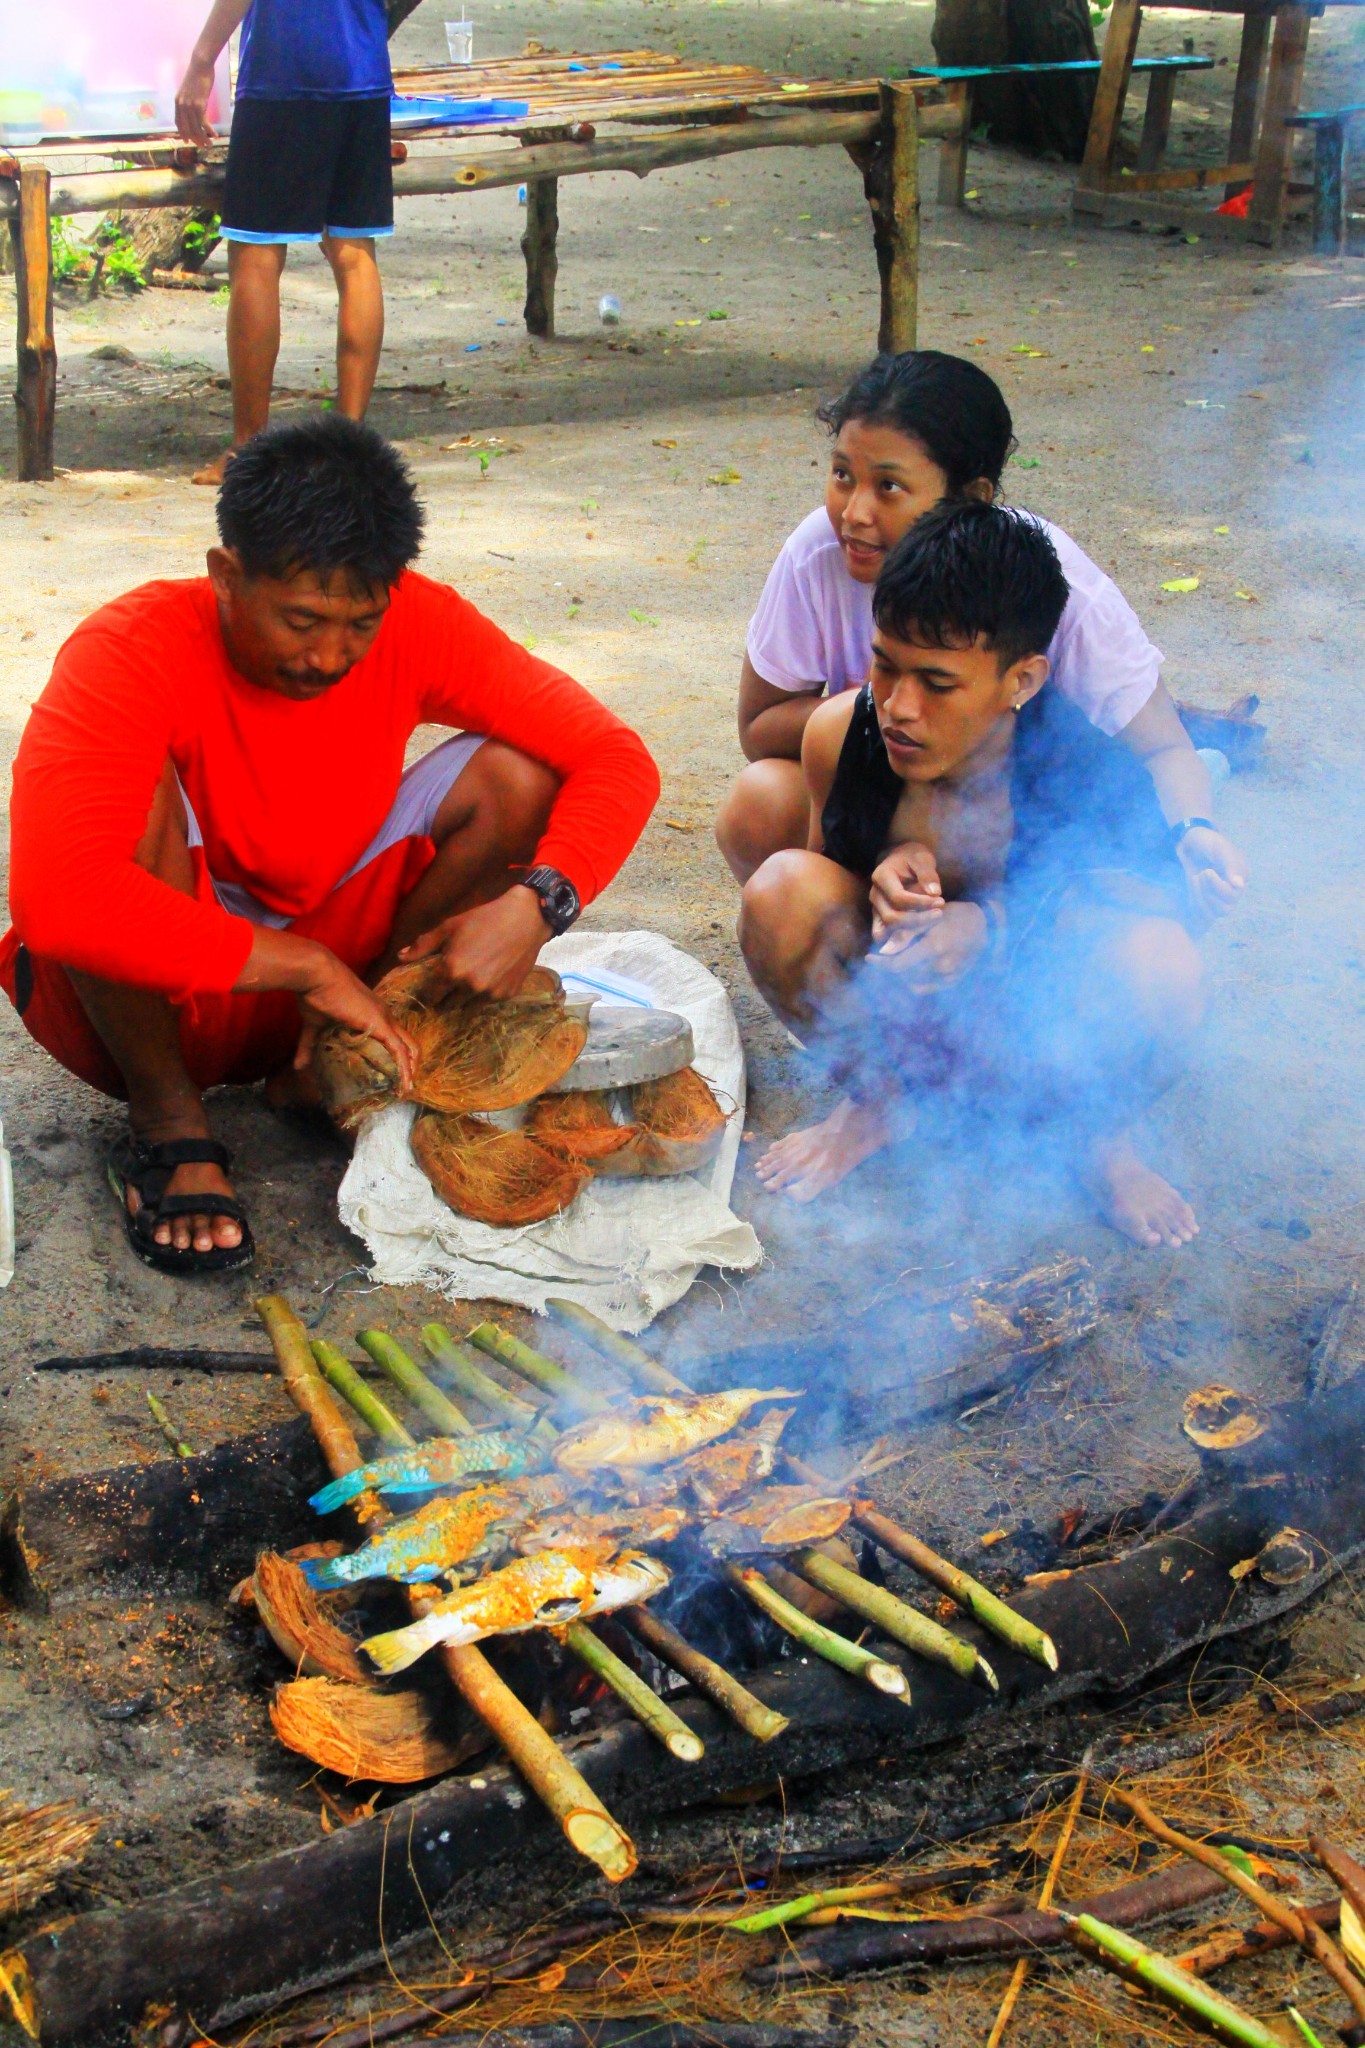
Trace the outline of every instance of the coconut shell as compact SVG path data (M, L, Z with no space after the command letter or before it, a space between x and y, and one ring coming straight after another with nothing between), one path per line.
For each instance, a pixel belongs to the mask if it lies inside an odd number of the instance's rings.
M710 1162L719 1150L727 1119L702 1076L689 1066L659 1080L637 1084L630 1092L636 1134L631 1144L602 1159L597 1169L602 1175L615 1177L676 1175L696 1171Z
M640 1135L637 1126L617 1124L611 1116L608 1091L590 1090L543 1096L533 1104L524 1129L540 1144L565 1161L595 1164L634 1143Z
M294 1670L312 1676L327 1676L355 1686L374 1687L374 1677L360 1664L354 1640L336 1624L297 1566L278 1554L266 1550L258 1558L253 1581L254 1606L259 1619Z
M454 1212L497 1227L519 1227L544 1220L568 1206L591 1176L592 1168L559 1158L522 1131L503 1131L475 1117L422 1112L414 1122L411 1137L413 1154L437 1194Z
M480 1727L451 1742L434 1731L431 1708L419 1693L363 1690L322 1677L308 1677L279 1685L270 1706L271 1721L283 1745L348 1779L405 1785L448 1773L489 1744L489 1736Z

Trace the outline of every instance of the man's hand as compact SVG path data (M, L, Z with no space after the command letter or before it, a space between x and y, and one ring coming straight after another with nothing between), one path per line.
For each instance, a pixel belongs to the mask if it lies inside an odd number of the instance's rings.
M177 131L184 140L203 146L213 140L213 133L207 121L207 106L214 87L215 67L213 62L207 61L197 52L192 56L177 92L175 106Z
M921 842L906 842L892 849L872 874L870 886L873 940L881 941L909 914L923 912L939 913L943 909L942 886L933 852Z
M497 998L514 996L551 934L533 890L517 883L492 902L450 917L403 949L399 957L409 963L439 954L441 970L448 982Z
M1197 825L1186 832L1179 844L1178 856L1187 876L1194 904L1209 918L1226 916L1237 904L1245 890L1248 873L1246 861L1237 848L1220 831Z
M415 1049L410 1038L404 1033L374 992L326 948L318 946L316 966L295 990L302 1014L303 1026L294 1061L296 1070L308 1067L319 1032L329 1023L368 1036L386 1048L398 1068L400 1096L408 1094L413 1080Z
M958 981L985 949L990 932L986 912L975 902L963 901L946 904L937 910L921 910L904 914L882 944L867 954L868 962L904 977L910 986L925 990Z

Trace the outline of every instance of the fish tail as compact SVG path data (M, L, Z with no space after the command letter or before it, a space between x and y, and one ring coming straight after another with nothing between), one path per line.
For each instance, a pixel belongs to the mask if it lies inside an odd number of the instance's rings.
M366 1479L363 1469L358 1469L332 1480L310 1497L309 1504L318 1514L326 1514L346 1504L365 1489Z
M353 1575L348 1568L351 1562L349 1556L341 1556L331 1559L308 1559L299 1561L299 1567L309 1587L315 1590L334 1590L350 1582Z
M408 1669L437 1639L437 1632L431 1625L428 1618L367 1639L360 1645L364 1655L380 1674L389 1675Z

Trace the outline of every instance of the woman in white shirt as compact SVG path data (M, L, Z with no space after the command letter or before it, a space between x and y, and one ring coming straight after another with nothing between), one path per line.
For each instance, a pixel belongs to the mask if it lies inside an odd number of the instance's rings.
M741 886L775 852L809 843L810 810L800 762L804 727L823 695L860 687L870 671L873 586L888 551L923 513L952 498L994 499L1014 441L1010 411L996 383L973 362L929 350L880 356L817 415L835 437L824 506L802 521L780 550L749 628L740 685L739 738L747 763L717 815L716 838ZM1098 728L1128 745L1151 776L1197 908L1207 917L1227 912L1245 885L1245 864L1236 849L1211 823L1212 784L1160 679L1161 657L1118 588L1064 531L1044 521L1070 587L1070 597L1049 651L1050 686L1072 700Z

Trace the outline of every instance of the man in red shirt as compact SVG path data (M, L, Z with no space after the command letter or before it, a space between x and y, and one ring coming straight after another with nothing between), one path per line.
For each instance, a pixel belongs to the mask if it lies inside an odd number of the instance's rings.
M64 644L22 739L13 773L11 930L0 944L0 981L31 1034L73 1073L129 1104L130 1129L109 1162L134 1248L147 1263L175 1273L236 1270L255 1250L202 1100L219 1083L285 1079L327 1021L374 1034L407 1072L411 1050L369 986L395 961L438 952L449 980L498 996L516 989L543 944L608 884L634 846L658 795L658 772L639 738L576 683L514 642L454 591L415 573L423 514L400 456L369 428L334 415L258 435L226 471L206 579L147 584L97 611ZM458 731L403 772L408 741L426 722Z

